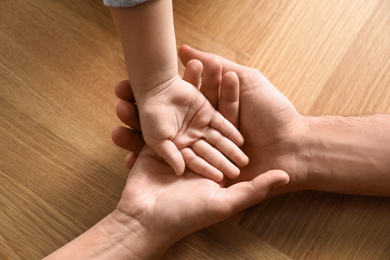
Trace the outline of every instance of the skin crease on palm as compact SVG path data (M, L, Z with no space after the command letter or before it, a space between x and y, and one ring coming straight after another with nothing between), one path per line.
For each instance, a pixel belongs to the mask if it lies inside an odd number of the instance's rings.
M305 178L305 165L298 163L301 158L297 158L298 154L296 150L299 144L301 129L304 125L300 123L303 118L296 110L289 100L272 85L258 70L249 68L235 63L216 55L198 51L187 46L182 46L179 50L179 55L183 63L188 67L191 59L199 59L204 65L204 74L211 68L221 65L222 75L232 70L238 76L240 87L240 103L239 114L235 117L239 118L238 128L245 140L244 144L241 148L249 158L249 165L241 169L240 177L233 179L226 179L229 185L245 180L249 180L266 171L273 169L282 169L290 175L290 183L272 191L271 195L301 189ZM129 109L132 101L131 94L125 92L127 81L123 81L118 85L116 93L119 98L127 101L121 101L117 108L117 115L127 125L137 130L136 115L136 109ZM138 152L142 142L138 133L131 130L120 127L113 131L113 140L119 146L129 151ZM215 107L218 96L218 89L207 88L207 92L200 89ZM231 111L220 111L222 115L226 117L231 121ZM184 75L184 79L190 81L197 76ZM196 86L203 85L203 82L191 82ZM135 147L134 142L138 143ZM126 106L122 103L126 102Z

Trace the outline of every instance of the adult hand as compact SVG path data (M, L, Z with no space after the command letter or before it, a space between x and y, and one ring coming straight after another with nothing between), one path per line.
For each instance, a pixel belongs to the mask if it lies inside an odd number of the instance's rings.
M46 259L159 259L172 244L183 237L197 230L227 218L239 211L262 201L275 186L286 184L289 180L288 174L280 170L272 170L258 176L252 180L238 183L227 187L224 182L218 183L188 170L180 177L174 174L173 169L164 161L147 145L142 145L141 136L136 131L129 131L140 143L131 143L140 149L138 157L133 154L128 157L127 164L131 170L120 200L115 210L105 218L87 231L63 247L49 255ZM230 111L231 119L237 123L238 116L238 79L236 73L227 73L222 79L221 99L217 107L224 111ZM130 85L125 83L117 86L117 95L132 100L132 95ZM137 114L135 104L128 103L131 109L124 109L129 113ZM135 121L127 123L134 123L134 127L139 129L139 123L134 117ZM187 72L188 79L193 80L190 76L195 74ZM117 128L127 131L127 128Z
M225 219L246 208L262 201L273 187L288 183L288 176L285 172L278 170L268 171L252 180L238 183L227 188L223 185L187 170L181 177L174 174L172 168L160 159L152 149L145 145L138 157L133 167L117 208L122 215L116 219L128 229L134 222L138 223L136 230L140 240L142 251L134 254L150 254L152 251L154 256L161 254L176 241L195 231ZM131 248L131 244L124 247Z
M183 64L187 64L191 59L197 59L204 63L214 59L220 60L223 68L223 72L232 71L236 73L240 81L240 106L239 129L245 140L245 143L242 148L245 153L249 158L249 165L242 170L239 178L231 181L231 183L252 179L260 173L272 169L281 169L287 172L290 176L290 184L277 191L273 191L276 193L302 189L306 180L307 165L304 159L300 157L299 148L300 140L306 126L304 116L300 115L290 101L269 82L258 70L240 65L217 55L198 51L188 46L182 46L179 51L179 55Z
M192 59L199 59L205 66L205 72L209 63L216 59L222 63L223 73L230 71L237 73L240 83L240 101L239 130L244 137L245 143L242 148L249 158L249 165L241 170L241 174L239 178L229 181L233 183L251 179L261 173L271 169L282 169L290 175L290 183L273 191L272 194L304 189L307 176L307 165L304 159L300 157L299 147L301 136L306 126L304 117L299 114L289 100L272 85L258 70L240 65L216 55L198 51L187 46L182 46L179 51L180 58L184 64L190 65ZM134 151L134 146L128 145L130 130L116 129L113 134L113 138L117 145L130 151ZM205 95L213 104L218 92L209 90L202 90ZM117 114L121 118L134 118L134 116L123 112L129 110L119 107L123 111ZM119 83L119 89L125 89L126 81ZM220 112L226 117L229 113Z
M239 211L262 201L274 187L286 184L290 179L284 171L278 170L268 171L248 181L244 181L228 186L225 182L217 183L210 179L202 177L188 169L181 177L174 175L171 167L161 160L154 151L145 145L139 154L138 158L132 154L127 157L127 166L132 169L120 201L117 208L121 214L117 218L126 228L131 225L143 242L139 246L139 250L133 253L137 255L149 254L140 258L157 259L166 249L179 239L197 230L225 219ZM233 73L226 73L221 80L221 86L220 97L213 103L219 110L228 112L229 118L235 126L238 122L239 104L239 88L237 75ZM140 129L136 117L136 107L128 101L123 101L118 107L118 115L123 116L123 121L137 129ZM127 140L136 140L138 149L142 146L140 133L121 126L113 132L113 139L118 143L127 143L115 138L131 138ZM116 88L117 97L128 100L132 99L131 89L128 81L122 81ZM194 69L202 65L197 61L189 61L184 78L199 86L199 82L195 81L200 77L194 77ZM127 142L128 148L134 148L131 143ZM131 245L124 244L124 247L131 248ZM215 60L208 65L215 65ZM149 249L152 243L154 249ZM139 224L134 227L134 222Z

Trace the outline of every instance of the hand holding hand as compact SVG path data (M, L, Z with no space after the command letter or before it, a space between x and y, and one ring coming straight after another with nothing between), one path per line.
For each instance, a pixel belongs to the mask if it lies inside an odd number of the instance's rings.
M305 131L306 124L303 116L299 114L289 100L272 85L258 70L240 65L213 54L198 51L187 46L182 46L179 51L180 58L184 64L191 65L193 59L199 59L204 65L206 74L210 65L206 65L216 59L222 63L223 73L234 71L240 80L240 111L239 116L232 116L239 118L239 129L245 139L245 143L242 148L250 160L249 165L241 170L240 176L236 179L228 181L233 183L252 179L261 173L273 169L282 169L290 175L290 183L271 192L274 194L292 191L306 188L308 168L304 158L301 158L300 147L301 136ZM137 152L134 145L131 145L131 141L140 140L139 138L133 138L135 133L128 129L118 127L113 134L113 140L119 146L127 150ZM123 111L117 114L121 118L136 118L136 114L123 113L129 109L120 105L117 107ZM219 91L206 91L202 91L213 103ZM232 112L220 110L224 117L228 118ZM124 90L127 83L123 81L120 85ZM133 126L135 122L127 122L128 126ZM117 92L118 98L127 99L122 96Z
M127 165L131 170L120 200L115 210L105 218L80 236L44 259L122 259L159 259L172 244L183 237L197 230L227 218L239 211L256 203L261 202L274 187L286 184L289 180L288 174L280 170L272 170L260 175L252 180L238 183L227 187L225 182L218 183L188 170L180 177L173 174L173 169L165 162L148 146L143 144L141 133L120 126L113 133L113 139L132 148L137 147L138 157L131 154L126 158ZM227 73L222 77L220 100L214 104L222 111L230 111L230 117L235 126L238 122L238 79L236 73ZM127 101L133 99L132 93L128 80L119 84L116 89L116 94L124 100L118 106L118 115L127 114L128 118L122 118L126 123L139 130L139 123L136 116L137 112L135 104ZM187 68L193 68L198 62L190 62ZM187 69L185 78L192 80L191 75ZM136 142L126 142L132 140Z

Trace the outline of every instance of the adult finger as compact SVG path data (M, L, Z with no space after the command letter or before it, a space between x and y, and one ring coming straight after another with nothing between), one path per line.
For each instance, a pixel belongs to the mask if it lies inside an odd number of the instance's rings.
M215 58L206 59L203 63L204 69L203 68L202 82L200 90L203 94L208 100L214 108L217 108L219 97L219 91L220 85L222 78L222 66L219 60Z
M229 72L224 74L222 79L220 91L220 98L218 104L218 112L223 116L237 128L238 128L239 118L239 80L237 74L234 72Z
M133 103L130 102L126 100L121 100L117 105L116 110L116 114L119 119L125 124L130 127L138 131L141 131L141 129L138 111L137 106Z
M125 164L128 169L131 170L134 165L135 162L137 158L137 155L133 153L128 154L125 158Z
M179 48L179 55L180 59L185 66L187 64L189 60L196 59L200 60L203 63L207 62L210 59L217 59L221 62L222 66L222 73L224 74L228 72L229 71L233 71L237 73L238 73L243 70L244 66L240 65L222 57L218 55L197 50L187 45L184 45Z
M144 145L144 141L141 134L138 132L128 128L121 126L117 126L112 132L112 139L115 144L123 149L129 151L138 155Z
M123 100L127 100L134 103L135 101L134 97L130 84L128 80L123 80L119 82L118 82L116 86L115 87L115 93L118 98Z
M198 60L194 60L196 59L189 61L186 66L185 69L183 76L183 80L184 80L193 85L197 88L199 89L200 87L202 75L203 68L203 64Z

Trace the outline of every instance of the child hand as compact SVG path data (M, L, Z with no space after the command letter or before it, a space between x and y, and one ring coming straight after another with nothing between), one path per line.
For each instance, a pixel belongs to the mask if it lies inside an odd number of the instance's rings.
M158 106L154 107L152 102L148 111L158 111L154 113L148 113L143 116L150 116L156 125L160 126L159 130L166 134L162 142L168 143L173 149L179 159L170 159L184 169L183 160L190 169L199 174L217 181L222 180L223 174L230 178L238 177L239 169L229 161L226 156L240 167L246 166L248 159L238 148L235 143L223 135L236 134L231 137L236 139L236 144L242 143L242 138L235 128L213 108L218 107L235 126L238 121L238 112L239 82L236 74L226 77L221 76L222 69L219 61L207 62L203 71L203 64L198 61L194 60L187 64L183 79L177 78L169 90L177 89L176 93L169 93L165 96L159 96ZM119 147L138 153L143 144L140 134L140 125L138 116L139 102L137 102L138 108L134 105L135 100L128 81L121 81L116 88L116 95L122 100L117 107L117 115L123 122L134 130L122 127L116 128L113 133L113 140ZM183 100L183 96L189 96L194 99L187 102L177 102L172 105L175 109L170 106L172 99L166 96ZM167 125L167 118L173 118L185 125L182 129L176 125L176 121ZM148 124L143 124L143 135L145 139L145 129L150 129L153 136L155 129ZM193 85L201 87L201 92L212 101L212 105L204 99L203 95ZM220 85L225 85L220 94L220 103L211 97L219 98L219 91ZM216 120L220 120L220 125L211 126ZM177 115L176 111L184 111L185 115ZM221 134L216 130L221 128L225 131ZM169 134L176 135L173 139ZM161 127L166 127L165 131ZM153 100L151 97L146 99ZM179 116L179 120L175 119Z
M220 114L216 110L199 90L178 76L164 88L142 96L141 100L137 100L139 114L142 132L145 142L153 148L174 170L178 176L184 172L185 166L199 174L219 182L223 180L223 174L230 178L236 178L240 172L237 166L242 167L246 165L248 161L247 156L237 147L242 145L244 140L236 128Z

